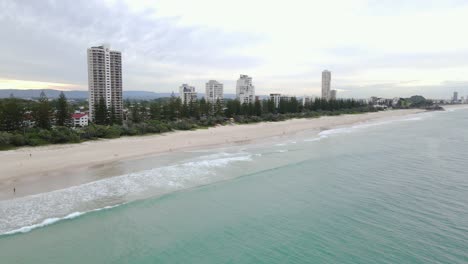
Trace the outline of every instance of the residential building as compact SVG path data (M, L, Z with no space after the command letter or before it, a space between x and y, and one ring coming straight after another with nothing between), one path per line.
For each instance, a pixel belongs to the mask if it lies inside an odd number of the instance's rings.
M459 102L458 101L458 92L455 91L453 94L452 102L455 103Z
M75 127L83 127L88 125L88 123L89 117L87 113L75 113L73 114L72 115L72 125Z
M314 99L312 96L303 96L302 100L302 104L303 106L313 103Z
M113 110L117 118L122 119L123 98L122 97L122 65L121 52L110 50L109 45L102 45L100 46L88 48L87 52L88 70L89 107L89 119L92 121L94 117L94 111L102 97L104 99L106 106L109 111Z
M293 96L294 97L296 96L285 95L281 95L280 100L281 101L288 101L288 102L292 100Z
M331 72L327 70L324 70L322 73L322 99L329 100L330 98L331 80Z
M215 80L211 80L206 83L205 99L209 102L214 105L218 100L223 101L223 84L218 82Z
M330 98L328 99L332 100L336 100L337 96L337 90L331 90L330 92L330 96L329 96Z
M241 104L246 103L254 103L255 101L255 89L252 83L252 77L250 77L246 75L240 75L240 77L237 81L236 90L236 96L238 100L239 100Z
M194 87L187 84L182 84L179 88L179 96L181 100L182 104L188 104L197 100L197 94Z
M271 99L274 103L275 108L278 108L280 104L280 102L290 102L293 97L293 96L278 94L280 93L273 93L275 94L270 94L270 101Z
M281 94L277 93L274 93L270 94L270 100L272 100L276 109L277 107L278 109L279 105L281 98Z

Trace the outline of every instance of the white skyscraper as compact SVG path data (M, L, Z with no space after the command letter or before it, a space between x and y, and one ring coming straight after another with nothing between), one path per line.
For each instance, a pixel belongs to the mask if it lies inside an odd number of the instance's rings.
M102 97L104 99L106 106L110 112L112 108L116 118L122 119L123 115L122 80L122 69L121 52L110 50L109 45L101 45L103 46L92 47L87 49L88 73L89 99L89 118L91 121L96 117L94 116L95 108Z
M206 92L205 96L208 103L209 101L211 104L215 104L217 101L218 100L223 101L223 84L218 82L215 80L211 80L206 83Z
M331 83L331 72L327 70L324 70L322 73L322 99L324 99L329 100L331 95L330 93Z
M182 84L179 88L179 97L181 98L182 104L189 104L189 103L197 100L197 94L194 87L187 84Z
M252 84L252 77L250 77L246 75L240 75L240 77L237 81L236 90L236 96L238 100L239 100L241 104L246 103L254 103L255 101L255 90L253 85Z

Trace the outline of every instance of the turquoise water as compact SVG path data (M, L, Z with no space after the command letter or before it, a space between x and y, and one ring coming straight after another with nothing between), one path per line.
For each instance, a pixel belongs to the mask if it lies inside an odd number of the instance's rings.
M155 167L157 156L121 166L140 170L83 187L0 203L0 229L3 233L14 230L26 232L0 236L0 263L468 263L468 108L450 112L427 113L322 132L319 136L309 131L291 138L275 138L275 142L190 153L177 153L165 163ZM69 213L86 211L123 203L123 205L82 215ZM67 219L54 223L54 218L68 215Z

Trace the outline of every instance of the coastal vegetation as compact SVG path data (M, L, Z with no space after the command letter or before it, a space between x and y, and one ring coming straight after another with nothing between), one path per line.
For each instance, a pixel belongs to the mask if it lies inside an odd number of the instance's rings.
M419 95L415 95L408 98L400 98L394 108L404 109L413 108L423 108L432 107L434 104L432 100L429 100Z
M314 118L327 115L353 114L376 111L374 107L370 106L364 101L351 99L327 100L316 99L303 104L294 97L282 100L276 105L271 99L258 100L254 103L242 104L237 100L216 101L212 104L203 98L184 105L178 97L165 98L148 101L141 100L125 101L125 112L123 120L115 117L112 109L107 109L103 101L97 104L95 111L96 115L94 122L84 127L72 127L70 120L73 108L62 93L57 100L50 100L43 94L36 100L25 100L12 97L0 100L0 149L7 149L22 146L36 146L50 144L75 143L102 138L117 138L123 136L130 136L162 133L177 130L189 130L233 123L243 124L267 121L273 122L296 118Z

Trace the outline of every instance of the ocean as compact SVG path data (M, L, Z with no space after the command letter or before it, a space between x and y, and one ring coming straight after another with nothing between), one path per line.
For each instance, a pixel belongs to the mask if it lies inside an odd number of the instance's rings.
M468 263L468 109L452 109L444 112L430 112L359 124L320 132L308 131L292 136L275 138L253 143L199 151L179 152L127 161L88 171L95 177L101 175L103 179L76 187L0 202L0 263L248 263ZM121 175L111 179L104 176Z

